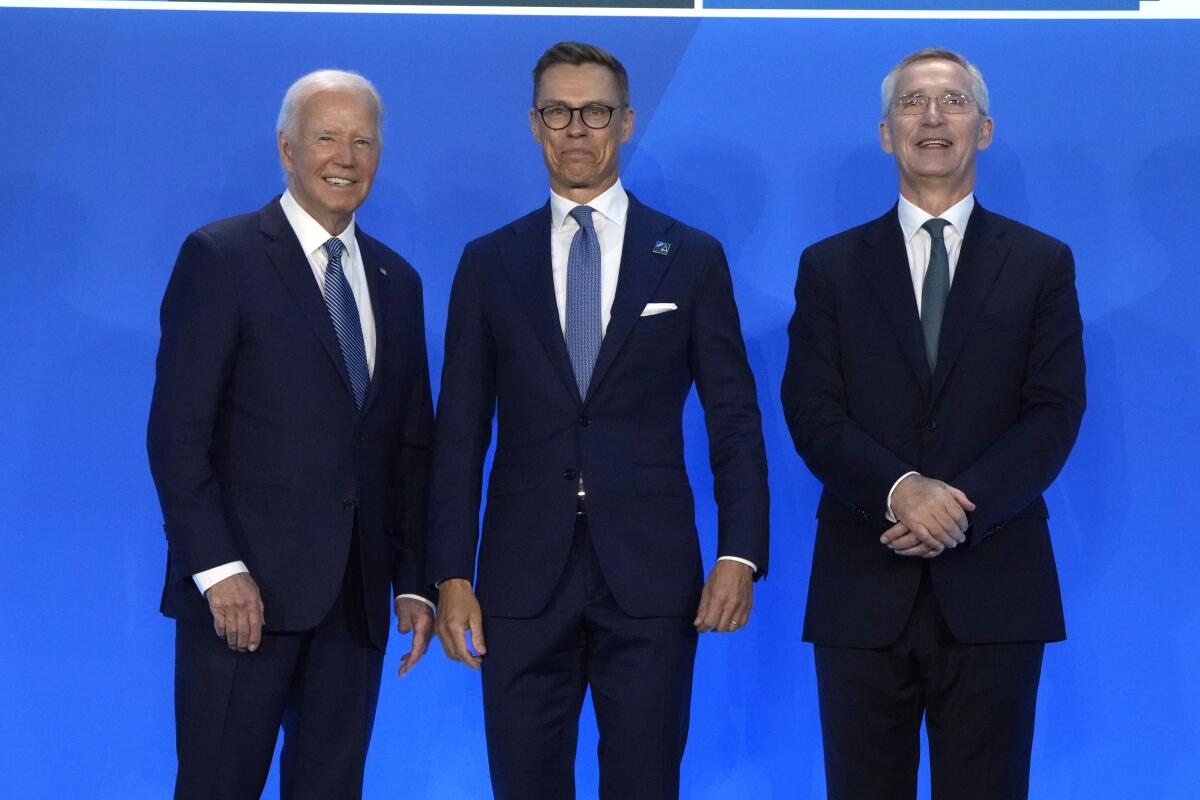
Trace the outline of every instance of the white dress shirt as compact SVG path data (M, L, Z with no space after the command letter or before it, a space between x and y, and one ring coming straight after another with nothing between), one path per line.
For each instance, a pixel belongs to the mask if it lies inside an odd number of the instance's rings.
M932 237L922 226L935 216L920 208L901 195L899 199L897 212L905 243L910 272L919 316L922 309L922 287L930 261ZM948 222L943 231L943 237L948 257L949 279L952 285L967 225L974 206L973 192L968 194L938 217ZM920 475L915 471L909 471L899 477L888 492L886 505L887 511L886 518L893 523L897 521L891 507L893 493L902 480L912 475Z
M343 243L342 264L343 272L350 287L358 310L369 374L373 377L376 351L376 330L364 266L355 236L355 223L353 215L348 225L337 237ZM325 278L329 257L324 245L332 237L318 222L299 205L289 191L285 191L280 199L282 211L296 236L312 270L313 275L323 296L325 292ZM236 574L250 571L241 560L220 565L193 575L194 582L202 594L218 582ZM419 600L433 607L428 600L417 595L401 595Z
M617 288L629 205L628 195L618 179L614 185L586 204L594 210L592 218L601 252L601 336L606 333ZM562 331L566 334L567 268L571 243L580 226L568 212L580 205L551 191L550 199L551 221L551 260L556 302ZM757 572L757 565L746 559L734 556L722 556L717 559L741 562ZM582 493L583 479L581 474L580 485Z
M617 288L629 201L619 178L614 185L588 203L594 212L592 218L601 253L601 336L605 334L611 315L611 309ZM552 191L550 200L551 220L551 256L554 287L561 328L565 336L566 328L567 265L571 243L580 226L568 213L578 205Z

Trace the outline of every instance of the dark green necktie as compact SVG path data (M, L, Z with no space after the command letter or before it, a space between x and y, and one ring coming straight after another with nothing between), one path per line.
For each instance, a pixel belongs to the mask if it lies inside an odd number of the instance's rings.
M945 219L933 218L924 223L922 228L928 232L931 238L930 258L922 287L922 301L921 318L927 361L931 374L935 369L937 361L940 331L944 315L946 301L950 286L949 261L944 239L944 228L949 224Z

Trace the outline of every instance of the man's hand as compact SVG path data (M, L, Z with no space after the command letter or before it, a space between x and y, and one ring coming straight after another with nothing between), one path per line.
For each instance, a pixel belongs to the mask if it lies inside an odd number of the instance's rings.
M965 540L965 532L970 525L965 513L975 509L975 505L959 490L941 481L914 474L902 479L893 492L891 504L892 511L905 530L901 531L895 525L881 536L881 543L890 546L902 535L911 534L938 554L946 547L954 548Z
M881 539L897 555L913 557L934 558L942 553L944 548L928 545L913 533L902 523L898 523L886 531Z
M482 613L469 581L459 578L442 581L439 587L439 606L435 624L435 631L448 658L461 662L475 670L479 670L486 651L482 623ZM469 649L466 639L466 631L470 632L474 653Z
M397 631L402 634L413 633L410 651L402 657L398 673L399 677L403 677L414 668L426 651L433 631L433 614L429 606L418 600L408 597L396 597L395 602L395 610L397 618Z
M262 640L262 629L265 623L264 608L258 586L248 573L238 573L222 580L210 587L205 594L213 617L216 634L227 641L229 647L239 652L256 651Z
M753 603L753 575L750 567L740 562L729 560L717 560L703 589L694 625L698 632L703 633L711 631L732 632L747 624Z

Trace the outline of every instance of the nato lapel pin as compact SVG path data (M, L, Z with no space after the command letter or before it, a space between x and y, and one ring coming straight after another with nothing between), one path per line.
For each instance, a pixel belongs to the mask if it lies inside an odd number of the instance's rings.
M655 242L655 245L652 251L655 254L664 256L668 255L672 245L671 243L659 240Z

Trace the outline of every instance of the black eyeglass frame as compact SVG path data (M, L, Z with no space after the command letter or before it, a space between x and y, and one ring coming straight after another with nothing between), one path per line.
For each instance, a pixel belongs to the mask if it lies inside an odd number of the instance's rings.
M600 103L590 103L581 107L570 107L560 103L554 103L535 109L544 125L551 130L563 130L569 127L578 113L581 123L586 127L592 130L602 130L607 128L611 123L613 115L618 108L627 108L627 103L619 106L611 106ZM596 126L589 124L584 116L584 111L591 108L603 108L609 113L603 125ZM548 122L545 115L548 110L561 108L568 111L569 115L565 124L555 127Z

